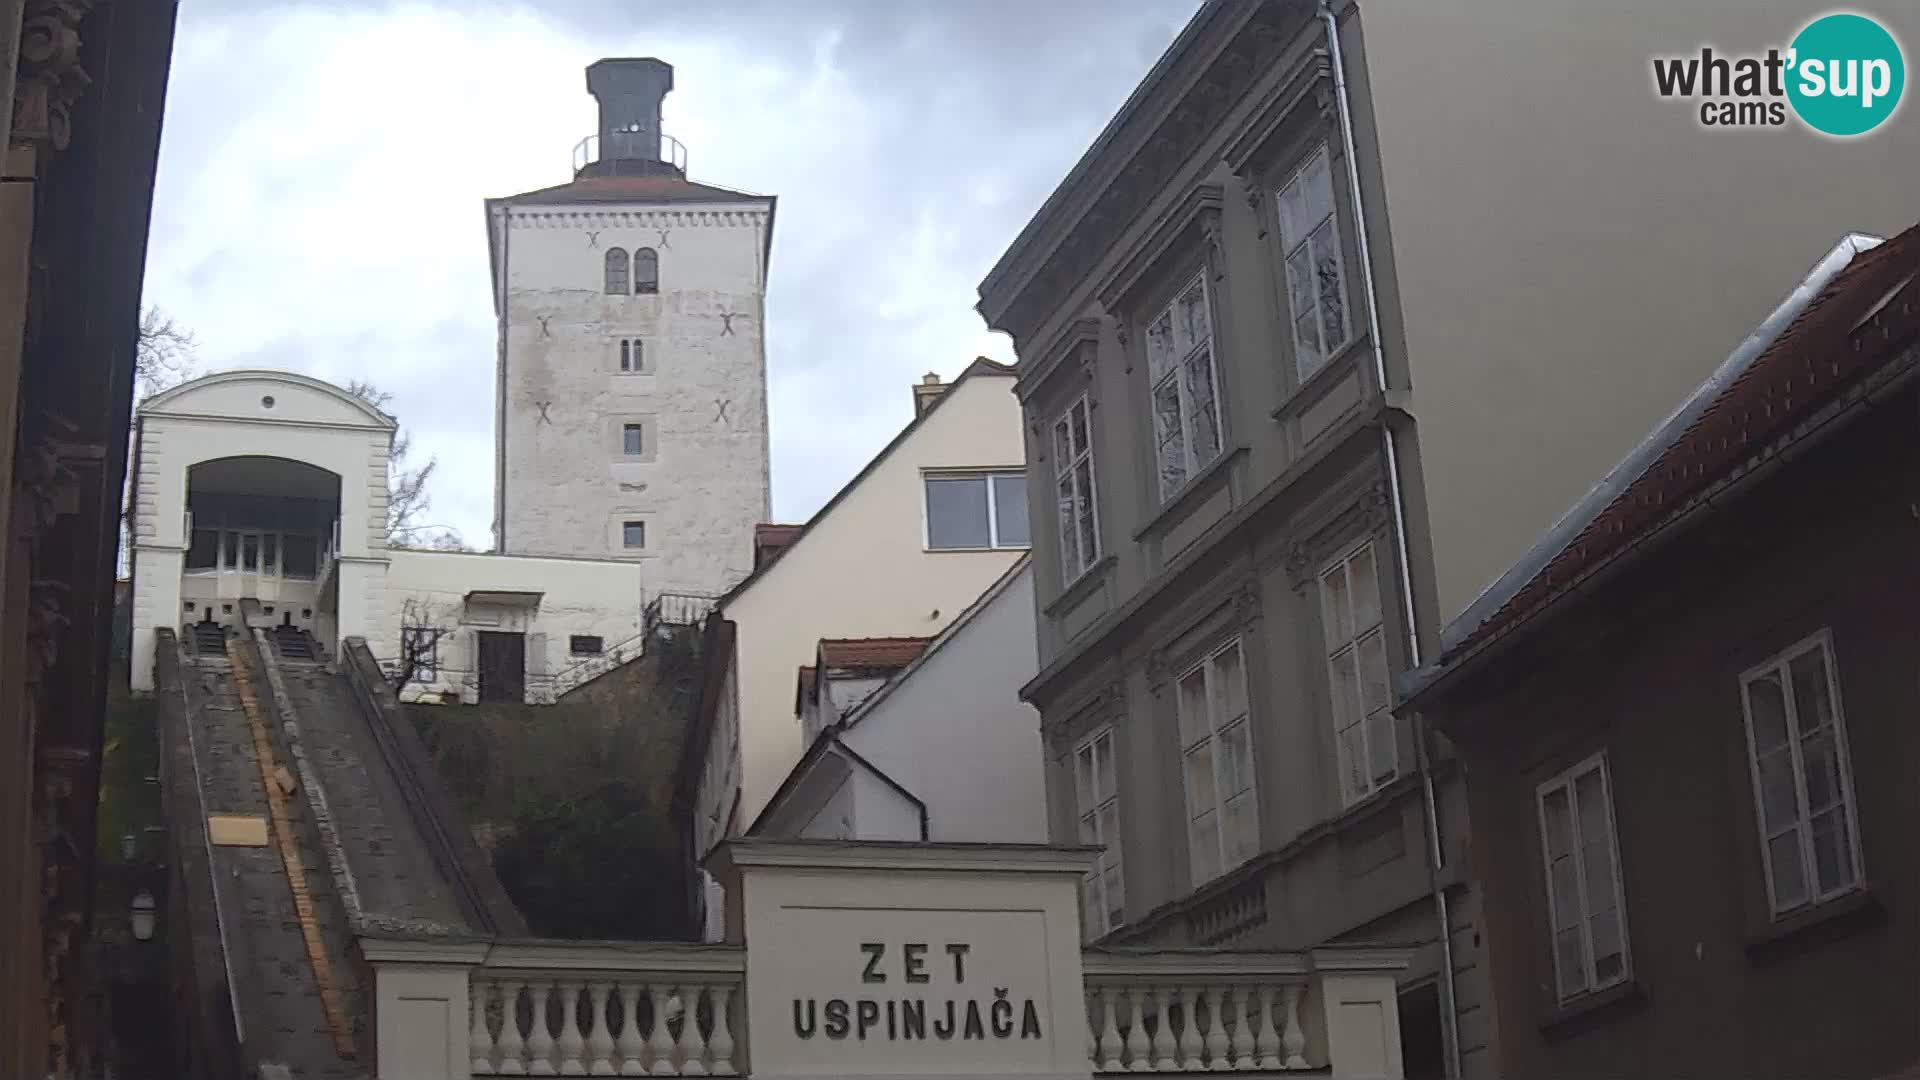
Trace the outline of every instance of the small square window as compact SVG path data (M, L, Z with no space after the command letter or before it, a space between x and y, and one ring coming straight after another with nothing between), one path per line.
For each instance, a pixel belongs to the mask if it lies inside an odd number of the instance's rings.
M628 456L639 456L643 454L643 425L635 423L623 424L623 453Z
M569 650L571 655L578 656L587 656L600 655L603 651L603 640L602 636L584 635L572 635L569 639Z
M623 532L623 546L630 549L644 548L646 535L645 525L644 521L625 521L622 526Z

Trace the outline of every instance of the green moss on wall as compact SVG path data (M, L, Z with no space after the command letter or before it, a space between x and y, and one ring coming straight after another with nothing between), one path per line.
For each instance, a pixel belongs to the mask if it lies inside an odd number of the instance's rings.
M688 873L669 823L673 776L698 677L697 634L681 634L662 641L647 657L610 672L554 705L406 706L425 745L470 823L491 837L495 871L536 935L566 938L684 939L695 930L686 903Z

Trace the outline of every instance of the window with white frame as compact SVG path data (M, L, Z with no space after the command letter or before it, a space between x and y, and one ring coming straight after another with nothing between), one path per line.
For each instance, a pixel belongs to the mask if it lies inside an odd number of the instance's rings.
M1104 848L1091 871L1084 878L1084 925L1090 937L1098 937L1115 929L1124 921L1124 893L1114 750L1113 727L1104 726L1077 745L1073 765L1080 843Z
M1320 580L1324 637L1328 659L1330 694L1343 801L1348 806L1370 795L1398 775L1396 731L1391 710L1390 677L1374 546L1369 541L1323 570Z
M1770 908L1776 916L1856 889L1864 876L1837 675L1829 633L1823 631L1742 675L1742 685L1750 765L1757 807Z
M1596 755L1537 787L1537 798L1547 883L1557 995L1561 1001L1623 981L1629 976L1629 955L1608 768L1604 753Z
M1053 455L1058 501L1059 534L1063 581L1072 582L1092 567L1101 556L1090 431L1089 399L1083 395L1055 421L1053 428Z
M1178 706L1192 882L1196 887L1239 865L1258 852L1258 826L1248 704L1241 640L1235 639L1218 648L1178 679Z
M1349 339L1350 332L1341 243L1328 149L1322 144L1278 193L1279 232L1285 259L1285 270L1297 372L1302 381L1313 374Z
M1028 547L1030 540L1025 472L1018 471L930 474L924 476L927 548L934 550L955 550Z
M1221 449L1221 428L1209 298L1204 272L1197 275L1148 326L1147 346L1159 495L1163 501L1182 488L1186 482L1217 457Z

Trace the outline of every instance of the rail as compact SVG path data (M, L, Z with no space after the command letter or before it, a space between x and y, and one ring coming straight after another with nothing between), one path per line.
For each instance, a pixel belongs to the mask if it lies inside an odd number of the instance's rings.
M685 145L675 138L662 132L659 137L657 160L667 163L684 175L687 164L687 153ZM582 168L603 160L600 153L602 137L599 133L582 139L574 148L572 156L572 169L577 174ZM617 135L632 135L640 133L634 130L613 133Z

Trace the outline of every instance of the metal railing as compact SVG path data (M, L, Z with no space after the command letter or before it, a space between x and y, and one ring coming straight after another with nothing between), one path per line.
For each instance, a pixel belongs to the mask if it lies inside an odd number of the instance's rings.
M600 153L601 135L595 134L582 139L574 148L572 156L572 168L576 172L588 165L602 161ZM657 157L685 174L687 159L686 147L679 140L662 132Z
M674 592L663 592L654 596L645 606L643 613L643 636L651 636L663 628L696 627L717 607L719 597L705 594Z

